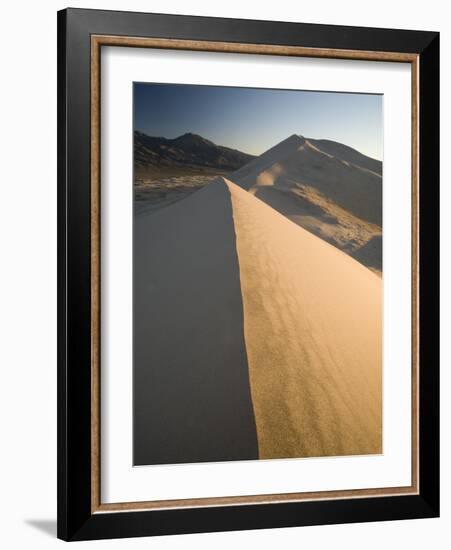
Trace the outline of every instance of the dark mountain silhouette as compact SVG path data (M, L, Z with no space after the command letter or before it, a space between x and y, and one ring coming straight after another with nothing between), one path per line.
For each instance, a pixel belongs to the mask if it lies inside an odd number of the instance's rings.
M226 170L236 170L254 158L253 156L240 151L218 145L196 134L187 133L174 139L169 139L161 137L153 137L139 131L134 131L134 157L135 167L180 167L184 166L191 167L205 167Z

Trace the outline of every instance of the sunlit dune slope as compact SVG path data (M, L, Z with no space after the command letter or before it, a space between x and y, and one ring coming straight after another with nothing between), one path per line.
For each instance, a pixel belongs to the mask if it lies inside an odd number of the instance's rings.
M381 383L381 356L382 344L381 321L381 281L379 277L337 249L292 223L283 216L232 182L225 180L231 194L239 264L244 313L244 330L253 404L257 429L260 458L369 454L382 452Z

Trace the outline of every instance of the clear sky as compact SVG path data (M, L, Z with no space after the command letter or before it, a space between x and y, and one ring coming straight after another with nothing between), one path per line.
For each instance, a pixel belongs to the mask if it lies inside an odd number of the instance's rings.
M234 148L257 156L292 134L297 134L316 139L328 139L348 145L369 156L382 160L383 150L383 124L382 109L383 97L379 95L244 88L168 84L134 83L134 128L153 136L174 138L188 132L195 133L218 144Z

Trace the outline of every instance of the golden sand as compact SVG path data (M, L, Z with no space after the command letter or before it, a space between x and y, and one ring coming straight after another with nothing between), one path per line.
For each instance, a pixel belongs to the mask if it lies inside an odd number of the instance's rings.
M256 422L260 459L341 455L374 454L382 453L382 283L380 278L348 256L290 221L254 196L228 180L224 180L231 194L239 263L244 312L244 329L252 398Z

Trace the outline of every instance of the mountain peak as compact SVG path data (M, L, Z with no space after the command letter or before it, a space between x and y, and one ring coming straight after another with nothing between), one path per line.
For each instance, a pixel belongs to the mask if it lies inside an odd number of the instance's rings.
M252 174L256 173L260 173L268 168L277 162L296 152L301 146L305 144L305 138L296 134L292 134L269 149L236 171L234 175L240 180L240 185L247 189L246 184L248 178L253 182Z
M177 143L191 143L193 144L198 143L205 144L214 145L214 143L208 140L197 134L189 132L187 132L176 138L173 141Z
M289 142L296 142L300 144L303 144L305 141L305 137L299 134L293 134L289 136L289 137L282 141Z
M190 138L191 139L205 139L198 134L196 134L191 132L187 132L181 135L174 139Z

